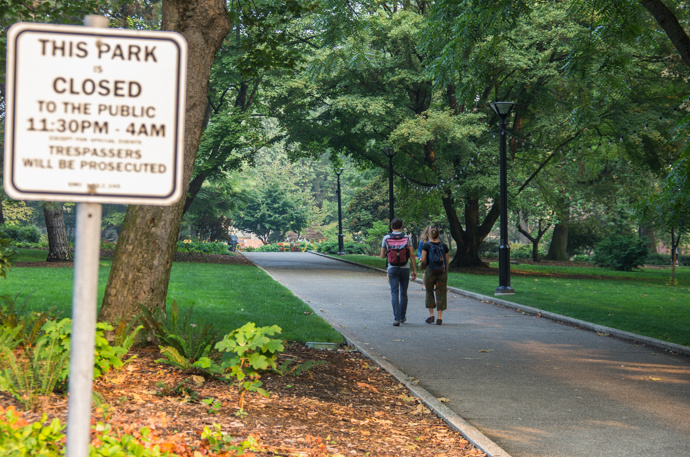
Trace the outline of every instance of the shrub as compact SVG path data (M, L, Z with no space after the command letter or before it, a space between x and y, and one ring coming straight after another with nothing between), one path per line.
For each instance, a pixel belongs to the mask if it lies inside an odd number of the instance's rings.
M180 252L192 253L207 254L229 254L228 246L227 243L219 242L196 242L187 239L187 240L178 241L177 246L177 251Z
M36 226L32 225L3 224L2 229L8 237L16 243L22 243L37 244L41 242L41 232Z
M64 457L66 437L63 431L66 427L60 423L59 419L53 419L48 425L45 413L39 422L31 423L26 422L12 407L5 409L0 405L0 454L4 457L23 457L30 456L53 457ZM162 450L159 445L151 445L155 437L147 426L131 434L114 432L111 426L99 422L92 427L95 431L95 439L89 446L89 457L124 457L128 456L147 457L175 457L174 453ZM245 449L251 449L248 444Z
M367 254L369 250L366 244L353 242L348 242L343 244L343 252L346 254ZM324 254L334 255L338 254L339 248L339 243L336 241L326 241L317 245L316 252L326 253Z
M666 266L671 265L671 256L668 254L653 253L649 253L645 261L645 264L650 265Z
M14 257L17 253L16 249L13 248L10 243L10 239L4 237L2 232L0 230L0 278L6 278L6 275L10 268Z
M100 250L102 255L110 257L113 256L116 248L116 243L106 240L102 240L100 244Z
M480 257L485 258L498 258L499 240L491 240L485 239L480 245L478 253ZM511 254L512 257L512 251Z
M110 324L103 322L96 323L95 347L94 370L94 379L106 374L113 368L121 368L126 363L123 359L128 352L135 339L136 334L144 327L142 326L136 327L128 338L123 339L124 343L120 346L111 346L105 336L106 332L110 332L114 329ZM66 318L59 321L50 320L45 323L42 330L45 334L38 338L37 344L47 340L47 342L56 341L61 353L65 353L69 357L70 352L72 323L70 318ZM66 380L69 374L69 369L67 366L61 375L60 381Z
M532 249L533 247L531 243L510 243L510 255L511 259L520 260L532 260ZM538 246L538 258L541 259L545 257L547 253L541 246ZM496 252L494 255L498 256L498 242L496 248Z
M268 397L268 392L261 388L262 384L259 380L262 371L270 368L277 370L277 354L285 350L281 340L270 338L270 336L282 333L280 327L276 326L257 328L254 323L250 322L228 334L215 347L220 351L225 353L220 367L225 371L229 371L229 377L235 379L240 391L239 412L242 413L244 409L244 397L247 391L256 392Z
M590 263L592 262L592 258L588 255L582 254L578 254L573 256L573 261L575 262L586 263Z
M256 252L279 252L279 248L278 248L277 244L266 244L268 245L263 245L255 249Z
M622 271L629 271L644 264L648 252L645 240L634 235L622 234L614 234L603 239L596 247L593 262L599 266Z
M40 421L31 424L22 419L20 414L11 406L6 409L0 406L0 455L7 457L39 456L56 457L64 455L64 448L65 436L62 432L65 428L58 419L54 419L49 425L47 421L47 417L44 413Z

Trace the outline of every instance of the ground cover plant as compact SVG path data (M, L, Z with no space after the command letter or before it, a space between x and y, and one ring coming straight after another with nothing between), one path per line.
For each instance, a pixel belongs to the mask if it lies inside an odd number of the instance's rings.
M677 267L676 273L677 285L670 285L670 268L644 267L636 271L619 271L589 266L573 266L568 264L542 262L535 264L511 265L511 285L516 291L515 295L503 298L513 302L622 330L690 347L690 267ZM449 275L448 285L492 297L498 284L496 263L492 263L490 269L453 271ZM385 268L385 260L376 257L352 255L342 258L378 268Z

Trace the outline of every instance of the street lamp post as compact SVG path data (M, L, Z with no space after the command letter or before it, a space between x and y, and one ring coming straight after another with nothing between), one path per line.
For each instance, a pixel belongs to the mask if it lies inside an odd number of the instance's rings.
M344 255L343 231L342 226L342 220L341 197L341 193L340 176L344 169L345 168L340 168L338 172L336 172L337 178L337 189L338 211L338 224L339 229L338 238L338 255Z
M383 148L383 153L388 157L389 161L388 171L389 183L389 224L391 223L394 217L394 201L393 178L393 158L396 153L392 147Z
M515 293L514 289L510 285L510 247L508 238L507 219L507 175L506 142L506 119L509 115L511 110L515 104L514 102L491 102L489 105L500 118L500 193L499 197L500 201L500 234L499 257L499 287L495 289L495 295L511 295Z

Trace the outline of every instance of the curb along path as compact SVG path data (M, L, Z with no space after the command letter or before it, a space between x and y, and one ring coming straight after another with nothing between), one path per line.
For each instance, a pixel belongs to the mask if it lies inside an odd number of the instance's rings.
M580 321L567 325L506 308L506 302L495 305L485 301L499 302L491 297L449 294L443 326L425 324L424 294L419 283L410 284L407 323L394 328L386 275L367 268L308 253L246 253L247 257L306 302L363 352L381 364L478 447L490 455L505 457L627 457L655 455L687 455L690 448L690 358L584 330ZM520 310L531 311L527 306L509 304Z

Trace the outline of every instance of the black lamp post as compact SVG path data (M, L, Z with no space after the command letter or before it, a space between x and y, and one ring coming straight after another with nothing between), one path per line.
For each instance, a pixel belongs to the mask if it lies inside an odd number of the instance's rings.
M338 255L344 255L343 231L342 226L342 218L341 199L341 195L340 176L344 169L345 168L340 168L338 172L336 172L337 178L337 189L338 211L338 221L339 225L338 242Z
M393 158L396 153L392 147L383 148L383 153L388 157L389 161L388 173L389 181L389 225L394 217L394 201L393 178Z
M495 295L510 295L515 293L513 288L510 285L510 247L508 238L507 219L507 174L506 151L506 119L509 115L511 110L515 104L514 102L492 102L488 104L500 118L500 126L501 130L500 137L500 232L499 259L499 287L495 289Z

